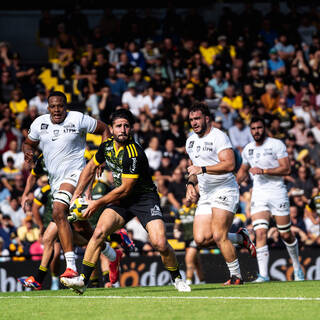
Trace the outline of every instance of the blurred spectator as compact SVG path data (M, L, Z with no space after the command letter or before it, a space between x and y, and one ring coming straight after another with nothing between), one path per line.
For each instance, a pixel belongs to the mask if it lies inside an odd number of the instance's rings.
M289 130L289 133L294 135L296 140L296 144L299 146L304 146L307 142L307 134L309 130L306 127L304 119L300 117L296 117L295 120L294 126Z
M236 93L234 85L230 85L225 89L224 94L221 101L229 105L229 107L235 110L239 110L243 108L243 100L241 95L239 95Z
M12 78L11 74L7 71L3 71L1 74L0 91L0 97L2 101L9 103L10 99L11 101L12 92L15 88L16 87L15 83Z
M155 171L158 170L161 164L162 153L160 149L159 140L160 139L156 136L152 136L149 142L149 146L145 149L145 153L147 157L149 162L149 167L150 165L151 169Z
M48 102L46 97L46 93L44 89L42 88L37 91L37 95L36 96L29 100L29 108L33 106L35 106L37 109L38 114L40 115L48 113L47 106L48 108Z
M104 122L108 124L110 123L110 116L112 112L116 110L116 108L122 104L120 97L117 95L113 94L111 89L108 85L104 85L101 89L100 91L98 107L99 107L99 113L100 119Z
M275 84L271 83L267 83L269 84L266 84L265 89L266 92L261 96L261 102L267 111L274 111L277 107L279 103L279 94Z
M313 188L314 188L314 183L309 169L304 166L300 166L298 169L298 173L296 177L295 178L294 188L296 188L304 191L304 194L307 199L308 199L311 197Z
M146 61L144 56L140 49L135 41L131 41L130 43L129 41L127 53L128 59L132 66L137 67L138 67L143 71L145 70L146 66Z
M122 106L128 109L132 112L135 117L139 117L140 113L143 108L142 101L143 101L143 97L138 91L136 87L135 83L130 83L127 90L123 93L122 98Z
M31 216L25 216L27 217L23 220L23 224L17 228L17 233L18 237L24 248L25 255L26 254L30 254L29 249L30 251L30 246L35 242L39 240L40 234L40 230L38 227L34 227L33 225L33 221Z
M316 167L320 167L320 144L316 142L314 135L312 131L309 131L307 134L307 144L302 148L306 148L304 149L308 150L308 154L311 159L314 166Z
M106 85L108 85L110 88L112 93L120 97L122 96L122 95L125 91L127 87L125 81L117 76L117 72L115 67L111 66L108 71L108 77L104 80Z
M310 100L308 96L304 96L301 100L301 106L294 106L293 110L294 114L298 117L303 118L305 124L307 128L310 128L310 126L314 126L316 122L316 113L312 105L310 104Z
M216 113L215 112L216 117L221 117L222 121L222 125L223 129L228 130L233 126L234 122L234 120L238 117L238 113L230 108L228 104L224 102L221 102L219 108Z
M135 67L133 70L132 76L132 80L129 82L128 86L133 85L135 86L137 91L139 94L143 94L144 92L148 87L149 86L147 81L144 79L143 74L143 70L139 67Z
M14 167L20 170L22 169L24 162L24 154L23 152L18 150L18 144L16 140L12 140L9 144L9 150L3 153L2 156L3 163L6 167L7 166L7 162L8 158L9 158L13 159L14 163Z
M295 51L295 49L293 45L287 43L287 38L286 34L280 34L278 38L276 40L276 44L274 47L276 50L280 58L281 59L286 60L290 60L293 58Z
M12 239L16 237L16 228L14 225L12 220L8 214L2 214L4 215L0 215L0 236L4 241L3 248L8 249L10 245Z
M238 149L241 153L243 149L249 142L253 141L249 126L245 125L244 121L241 117L237 117L234 121L234 125L230 127L228 131L229 137L234 148Z
M208 83L209 86L213 87L215 93L218 97L222 97L224 92L227 88L229 84L228 85L228 81L224 79L224 75L222 70L220 69L218 69L214 72L213 77Z
M182 206L182 205L186 203L185 195L186 193L186 181L183 174L181 169L180 168L176 168L173 172L172 178L168 185L168 200L171 205L171 211L177 213Z
M283 60L278 56L278 53L276 48L272 48L269 52L270 59L267 61L268 67L268 69L271 75L274 75L279 72L284 73L285 73L285 64Z
M13 158L12 157L8 157L6 160L6 165L0 170L1 181L6 188L12 193L14 189L14 186L13 186L15 179L21 171L15 166L15 162Z
M18 197L14 196L11 195L8 200L4 200L4 201L0 203L0 210L10 217L13 223L13 226L17 228L21 226L22 222L25 217L25 214L19 203Z
M314 135L315 139L317 143L320 143L320 116L317 116L316 119L315 126L311 128L311 131Z

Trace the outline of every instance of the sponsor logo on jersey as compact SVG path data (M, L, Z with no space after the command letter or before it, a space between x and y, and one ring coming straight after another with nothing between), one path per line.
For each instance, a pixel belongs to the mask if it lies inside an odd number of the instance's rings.
M60 135L59 134L59 130L53 130L53 134L56 136Z
M196 151L199 152L200 152L201 148L201 146L197 146Z
M188 147L189 148L193 148L194 142L195 141L190 141Z
M47 127L50 125L43 123L41 125L41 130L45 130L49 128Z
M64 125L63 128L64 128L63 132L66 133L76 133L80 132L76 129L74 124L69 124L71 123Z
M135 173L137 162L137 158L132 158L132 164L130 168L130 172L133 173Z
M253 149L249 149L248 151L248 155L251 156L253 155L254 150Z
M159 206L157 205L154 206L154 207L150 209L151 215L152 216L162 216L162 214Z

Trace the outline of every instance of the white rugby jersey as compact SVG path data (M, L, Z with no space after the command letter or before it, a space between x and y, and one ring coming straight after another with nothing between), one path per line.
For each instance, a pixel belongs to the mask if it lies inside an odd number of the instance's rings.
M255 141L249 143L245 147L242 153L243 163L248 164L252 167L258 167L262 169L266 169L278 167L279 165L278 159L284 158L288 156L285 144L281 140L269 137L267 137L264 142L261 146L257 146ZM253 182L253 187L259 190L263 189L272 190L286 189L282 176L264 175L251 175Z
M54 184L58 181L64 178L67 174L77 170L82 170L85 165L84 153L86 144L86 136L87 132L92 133L95 131L97 124L97 120L91 117L75 111L70 111L63 122L59 124L52 123L49 114L42 115L35 119L31 125L28 136L32 141L39 141L39 146L43 153L45 165L48 171L50 184Z
M198 166L207 166L214 165L220 162L218 156L219 152L225 149L233 148L229 138L225 133L220 130L216 128L212 127L211 131L207 135L200 137L194 133L187 139L186 144L186 150L189 156L192 161L193 165ZM197 175L200 193L205 192L211 191L213 187L220 186L224 184L228 184L234 185L235 181L234 173L219 174L221 175L205 174L207 173Z

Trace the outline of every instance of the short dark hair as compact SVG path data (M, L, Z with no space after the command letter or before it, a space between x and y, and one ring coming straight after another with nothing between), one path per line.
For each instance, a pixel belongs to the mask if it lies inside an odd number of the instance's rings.
M262 123L265 128L266 124L265 121L263 117L256 116L252 117L252 118L250 122L250 126L254 123L258 122L262 122Z
M191 107L189 110L189 114L191 112L201 111L205 116L211 117L211 115L208 107L207 104L206 104L202 102L195 102Z
M51 97L55 97L58 96L63 98L65 104L67 104L67 99L66 95L62 92L58 91L54 91L50 93L48 97L48 101Z
M120 108L113 112L110 117L111 124L113 124L116 119L123 118L127 120L131 126L135 123L135 119L132 113L128 110L124 108Z

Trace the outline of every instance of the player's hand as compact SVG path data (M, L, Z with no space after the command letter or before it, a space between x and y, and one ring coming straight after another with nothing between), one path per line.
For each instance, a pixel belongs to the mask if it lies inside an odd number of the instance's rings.
M259 174L263 174L263 169L256 167L252 167L254 168L250 168L249 171L249 172L254 175Z
M24 212L26 213L26 204L28 199L27 195L24 195L23 193L21 201L21 206Z
M33 160L33 152L25 152L24 154L24 158L25 162L27 162L29 165Z
M85 219L89 219L98 209L99 207L97 201L91 200L87 200L88 204L87 210L84 213L82 217Z
M195 187L193 185L189 184L188 186L187 184L186 196L186 200L191 202L192 203L196 203L198 199L198 193L196 191Z
M197 175L202 174L202 169L201 167L192 165L193 166L189 166L187 170L188 170L189 176L193 175Z
M103 164L99 166L98 167L96 170L96 175L99 177L101 177L103 172L105 168L105 164Z

